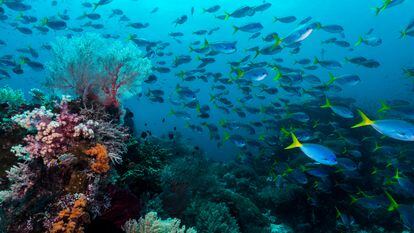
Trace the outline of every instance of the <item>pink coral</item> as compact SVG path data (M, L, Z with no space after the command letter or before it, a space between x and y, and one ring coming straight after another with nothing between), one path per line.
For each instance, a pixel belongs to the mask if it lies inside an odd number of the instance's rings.
M27 135L25 138L26 145L24 148L29 154L31 158L37 158L42 157L46 165L51 166L56 164L58 155L68 152L69 148L77 143L77 139L86 138L94 138L94 133L92 127L96 126L96 122L90 121L84 122L84 120L81 116L69 112L66 101L61 103L61 110L59 114L45 114L43 110L36 109L30 112L26 112L13 118L19 125L36 129L37 133L34 135Z

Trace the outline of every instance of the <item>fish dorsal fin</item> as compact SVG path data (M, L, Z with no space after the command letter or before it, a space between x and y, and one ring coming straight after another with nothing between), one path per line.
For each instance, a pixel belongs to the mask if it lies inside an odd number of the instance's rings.
M302 145L297 138L294 133L291 133L292 139L292 144L285 148L286 149L290 149L302 147Z
M371 120L360 110L358 110L359 115L361 116L362 120L361 122L351 127L352 128L356 128L366 126L375 124L373 123L375 122Z

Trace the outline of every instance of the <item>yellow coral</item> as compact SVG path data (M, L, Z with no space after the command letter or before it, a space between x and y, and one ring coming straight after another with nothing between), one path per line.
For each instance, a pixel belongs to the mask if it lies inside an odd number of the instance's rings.
M95 157L95 161L92 163L91 168L93 171L99 174L104 173L106 173L110 168L109 164L110 160L107 150L105 146L101 144L97 144L96 146L84 151L85 154Z

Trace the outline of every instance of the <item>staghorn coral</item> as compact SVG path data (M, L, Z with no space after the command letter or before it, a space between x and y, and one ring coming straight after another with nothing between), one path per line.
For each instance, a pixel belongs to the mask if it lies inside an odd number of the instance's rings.
M72 207L66 208L60 211L53 224L49 232L52 233L80 233L84 232L84 228L83 224L89 222L89 217L85 210L87 204L87 200L85 196L80 196L74 203Z
M128 98L140 92L142 83L151 70L151 64L149 60L144 58L140 50L133 43L124 44L120 42L110 42L101 37L97 34L86 34L80 37L69 38L59 38L56 43L52 46L52 54L54 59L47 65L50 74L46 81L45 85L53 89L62 91L66 94L70 94L82 97L85 101L91 94L109 106L119 107L119 98L123 97Z
M109 159L107 150L105 146L100 144L97 144L97 145L89 149L84 151L85 154L95 157L95 161L92 163L91 168L94 172L99 174L104 173L106 173L110 168L109 163L110 159Z
M124 224L123 229L126 233L196 233L197 231L193 228L186 229L185 225L180 227L181 221L178 219L172 219L162 220L158 218L156 212L150 212L145 215L145 218L140 218L138 222L133 219L128 221Z

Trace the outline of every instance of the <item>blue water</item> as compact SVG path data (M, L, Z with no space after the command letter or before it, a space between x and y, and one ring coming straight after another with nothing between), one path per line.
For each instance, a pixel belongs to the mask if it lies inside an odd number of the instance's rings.
M382 38L383 44L378 47L360 46L352 52L333 45L321 45L321 41L336 35L323 32L315 32L304 42L299 54L291 56L287 50L275 56L285 60L284 65L301 58L321 57L321 49L325 50L324 58L339 60L344 64L342 69L334 72L338 75L342 73L357 73L363 81L356 87L345 88L338 96L355 98L359 107L373 110L379 107L379 100L396 99L409 99L412 94L412 82L404 77L401 68L412 65L414 46L411 39L398 39L399 33L412 17L413 1L407 1L403 5L388 9L378 17L371 9L382 1L364 2L354 0L346 1L269 1L273 6L268 10L250 17L225 21L216 19L215 15L235 10L243 4L224 1L191 2L182 0L172 3L168 1L114 1L110 5L99 7L96 12L102 15L102 20L97 20L105 25L105 29L97 30L85 27L82 33L91 32L116 34L125 40L130 33L134 33L143 38L153 41L163 41L172 43L167 50L176 55L189 54L189 44L197 40L203 41L205 36L191 35L196 30L220 27L219 31L206 38L210 41L237 41L238 52L230 55L219 55L215 63L207 66L207 69L216 72L221 72L226 76L230 69L226 62L239 60L247 54L244 49L263 44L260 38L268 33L275 32L282 36L287 35L296 28L296 23L309 16L325 24L338 24L344 27L345 39L353 45L357 39L371 28L375 29L373 35ZM169 103L155 105L144 98L134 98L126 101L124 105L134 110L136 125L141 129L146 122L154 135L160 135L175 127L193 143L201 146L208 154L217 159L228 159L236 148L228 143L221 148L217 148L210 141L207 133L195 134L186 128L183 120L167 116L172 107ZM51 31L45 35L37 33L28 36L20 33L7 24L17 22L18 12L8 11L9 18L0 28L3 41L7 41L7 46L1 46L2 54L14 54L16 48L31 46L40 52L39 62L48 62L48 52L39 48L43 44L52 42L58 37L77 33L65 31ZM68 27L79 27L88 21L74 19L89 10L80 6L81 1L60 1L54 8L49 1L30 1L33 9L23 13L41 18L54 16L66 10L71 19L68 23ZM42 88L41 83L47 72L32 72L27 66L23 75L15 75L9 80L1 80L1 85L7 85L27 91L34 87ZM188 70L199 64L195 59L196 54L192 54L193 61L178 68L167 74L160 74L158 83L143 86L143 93L148 89L163 89L166 94L173 93L175 86L181 81L174 74L182 70ZM382 65L376 69L367 69L344 62L344 57L360 55L377 59ZM262 35L253 40L248 40L251 34L240 32L233 34L233 25L243 25L250 22L260 22L264 27ZM129 22L119 22L117 17L107 20L112 9L121 9L134 22L150 23L149 28L137 29L126 26ZM197 81L189 83L193 89L201 88L201 92L197 97L201 103L208 103L211 81L207 84ZM212 108L210 122L217 122L221 119L238 119L234 114L226 115ZM293 24L273 23L273 16L281 17L295 15L298 20ZM190 17L183 25L174 26L173 21L184 13ZM216 4L222 8L214 14L202 13L203 9ZM312 73L324 80L328 80L327 70L319 69ZM183 32L184 36L178 39L183 43L176 42L167 34L171 32ZM263 82L271 86L278 86L271 79L275 73L271 73L269 78ZM174 56L167 58L152 57L153 62L164 60L170 63ZM235 100L241 97L238 92L231 90L231 98ZM264 56L253 60L257 62L269 60L273 57ZM258 5L263 1L250 1L248 5ZM246 119L260 120L261 116L250 116ZM156 7L160 8L154 15L149 12ZM190 122L195 123L201 121L195 117ZM189 15L193 6L195 10L194 16ZM268 98L276 100L281 94ZM258 103L266 106L267 100ZM166 116L166 124L160 122Z

